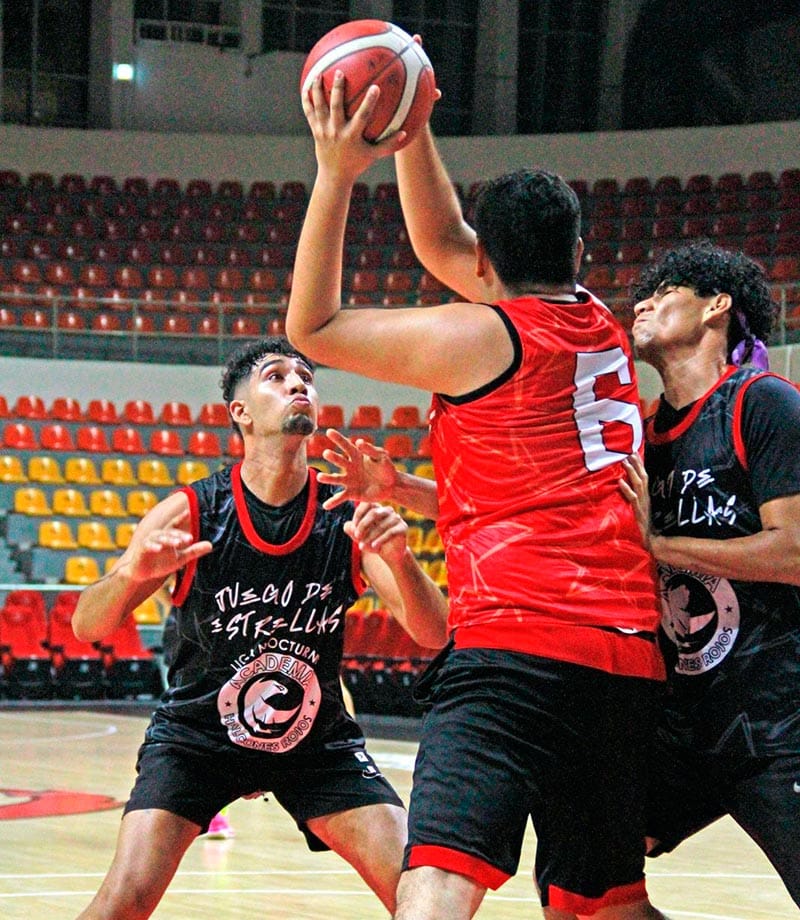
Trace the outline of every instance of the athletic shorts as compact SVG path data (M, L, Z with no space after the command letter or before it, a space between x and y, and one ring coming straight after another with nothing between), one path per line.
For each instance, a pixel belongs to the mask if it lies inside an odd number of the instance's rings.
M797 837L800 824L800 754L790 754L759 757L696 753L673 743L659 733L654 745L647 810L647 834L659 842L648 855L656 856L674 849L680 842L724 815L729 814L761 848L777 870L794 901L800 906L800 844Z
M275 767L273 757L244 756L236 752L222 754L179 743L145 742L139 749L136 782L124 811L157 808L171 812L199 825L204 834L211 820L220 810L241 796L259 792L270 793L292 817L306 838L309 849L320 852L329 848L306 827L310 819L368 805L387 803L403 807L402 802L364 747L317 753L304 765L294 758L291 766Z
M422 678L421 695L427 690L430 709L424 718L409 813L409 839L403 867L432 866L466 875L485 887L497 888L517 871L525 829L530 815L537 838L535 874L543 905L583 914L644 898L644 838L645 760L663 684L647 679L617 676L575 664L500 650L464 648L452 650Z

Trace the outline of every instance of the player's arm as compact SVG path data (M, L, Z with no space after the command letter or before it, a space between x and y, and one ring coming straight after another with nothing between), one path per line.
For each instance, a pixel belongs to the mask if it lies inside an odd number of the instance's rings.
M385 501L411 509L433 520L438 519L438 499L436 485L433 480L397 470L388 453L382 448L363 439L352 440L334 429L328 429L325 434L335 446L322 452L324 459L338 467L338 472L319 472L318 481L336 486L342 489L324 503L329 510L346 501Z
M438 151L430 128L427 124L408 145L396 153L395 161L401 204L405 222L416 256L428 271L453 290L470 300L481 300L484 295L476 273L476 236L474 230L465 220L459 199Z
M677 536L664 536L655 531L650 524L650 508L647 473L640 458L636 454L625 461L629 482L621 481L620 487L634 508L645 543L657 561L676 567L737 580L772 582L800 585L800 494L777 498L762 504L759 510L763 529L755 534L722 540Z
M441 591L423 570L407 545L407 524L391 507L361 501L357 506L353 519L345 525L346 531L361 549L363 574L385 606L417 643L427 648L440 648L447 642L447 602Z
M83 590L72 618L72 626L77 637L85 641L99 641L109 634L142 602L160 588L168 576L182 568L190 561L211 551L212 545L207 541L195 542L191 530L189 503L185 493L177 492L161 501L145 515L137 526L125 552L106 575Z
M351 191L356 178L379 154L393 152L401 137L370 145L362 136L378 98L378 88L372 86L350 121L344 116L344 86L340 73L334 81L329 106L317 81L302 103L314 137L318 169L298 244L286 322L287 335L295 346L319 363L382 380L403 383L430 391L461 396L496 378L513 361L513 347L504 323L493 309L465 303L426 308L341 310L342 258L345 228Z

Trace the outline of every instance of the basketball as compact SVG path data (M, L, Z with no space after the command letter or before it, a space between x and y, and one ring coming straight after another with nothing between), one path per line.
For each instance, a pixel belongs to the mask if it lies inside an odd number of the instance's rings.
M328 103L334 74L338 68L345 74L345 110L347 117L351 117L362 101L369 86L376 84L380 87L380 94L372 120L364 134L367 140L377 142L402 129L407 132L406 144L428 120L434 104L436 87L432 65L419 44L407 33L394 24L379 20L365 19L346 23L331 30L314 45L305 62L300 81L302 95L307 94L314 79L321 74L325 96Z

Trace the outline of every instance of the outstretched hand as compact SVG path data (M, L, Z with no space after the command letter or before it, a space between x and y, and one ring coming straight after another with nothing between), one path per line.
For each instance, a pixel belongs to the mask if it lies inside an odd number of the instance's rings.
M139 541L135 536L130 545L128 555L133 577L141 582L158 579L165 579L194 560L211 552L213 547L209 540L196 541L188 528L190 520L190 512L188 508L181 511L165 522L164 526L150 531Z
M336 493L323 504L329 510L347 501L391 501L393 487L397 479L397 472L389 455L385 450L363 439L350 439L335 429L327 429L326 435L336 448L323 451L324 459L338 467L340 472L320 472L317 477L320 482L340 487L342 491Z
M345 77L342 71L337 70L332 83L329 105L326 100L321 77L315 78L308 93L303 93L302 102L304 113L309 123L315 143L315 152L320 169L352 182L375 161L382 157L391 155L402 145L406 135L401 131L379 142L369 142L363 135L370 122L379 98L380 90L377 85L370 86L352 117L348 119L345 112Z
M655 534L652 528L650 517L650 499L648 485L648 476L641 458L638 454L632 454L623 462L628 478L619 480L619 486L623 495L628 501L632 505L645 547L648 551L652 551L651 542L652 538Z

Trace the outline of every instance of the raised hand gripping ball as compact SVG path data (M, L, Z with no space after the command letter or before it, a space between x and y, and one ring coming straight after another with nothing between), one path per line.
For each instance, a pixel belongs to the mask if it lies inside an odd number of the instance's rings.
M380 95L373 117L364 134L367 140L377 142L402 129L407 132L406 144L429 119L436 97L435 77L431 63L419 44L407 33L392 23L379 20L365 19L346 23L331 30L314 45L305 62L301 76L301 93L306 96L314 79L321 74L326 101L330 101L330 91L335 71L340 70L345 74L345 114L350 118L362 101L370 85L377 84L380 88Z

